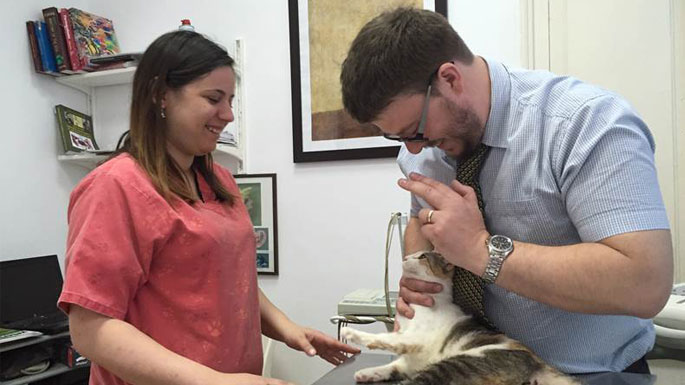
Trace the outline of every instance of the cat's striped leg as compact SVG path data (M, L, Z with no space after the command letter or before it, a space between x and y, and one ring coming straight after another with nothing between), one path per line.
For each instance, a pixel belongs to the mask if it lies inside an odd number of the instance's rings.
M407 366L404 357L401 357L396 360L388 364L376 367L361 369L355 373L355 380L358 382L376 382L390 380L398 380L407 376L406 374Z

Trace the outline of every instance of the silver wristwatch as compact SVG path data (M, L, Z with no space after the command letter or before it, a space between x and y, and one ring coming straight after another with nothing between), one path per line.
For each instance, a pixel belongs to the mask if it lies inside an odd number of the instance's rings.
M498 276L503 263L514 248L513 241L508 237L501 235L492 235L486 240L486 244L489 254L489 261L482 277L486 284L490 284L494 283Z

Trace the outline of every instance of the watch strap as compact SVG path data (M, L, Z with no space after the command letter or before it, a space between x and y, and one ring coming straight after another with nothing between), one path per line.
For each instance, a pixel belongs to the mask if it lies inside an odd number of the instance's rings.
M486 246L488 249L489 256L489 260L484 272L481 277L486 284L494 284L500 272L502 266L504 262L508 256L513 250L513 242L511 243L511 247L505 251L495 249L490 243L491 239L495 236L490 236L486 241ZM512 241L508 237L504 237L510 242ZM503 237L502 235L497 237Z

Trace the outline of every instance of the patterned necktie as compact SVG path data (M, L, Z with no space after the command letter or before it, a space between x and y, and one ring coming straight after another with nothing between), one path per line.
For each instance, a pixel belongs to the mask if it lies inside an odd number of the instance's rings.
M484 311L483 298L484 282L482 278L456 265L453 280L453 302L459 306L465 313L473 315L480 323L494 330L494 326L487 318ZM474 189L476 194L479 208L484 217L484 205L478 180L478 176L484 159L489 148L484 144L480 144L473 154L467 159L461 162L457 170L456 177L457 181Z

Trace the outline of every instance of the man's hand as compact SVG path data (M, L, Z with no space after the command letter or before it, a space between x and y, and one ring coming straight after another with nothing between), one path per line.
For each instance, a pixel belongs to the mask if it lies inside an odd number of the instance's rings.
M417 304L429 307L433 306L435 300L428 294L433 294L441 292L443 289L442 285L433 282L429 282L412 278L408 278L403 276L400 281L400 286L399 297L396 304L396 309L398 313L407 318L411 319L414 315L414 311L408 304ZM397 331L398 327L396 322L395 328Z
M433 209L421 209L418 213L418 218L421 223L421 233L447 261L481 276L487 264L488 256L485 241L489 235L485 227L482 215L479 209L475 192L472 188L462 184L455 180L449 186L424 176L412 172L407 179L402 179L398 182L401 187L426 201Z

